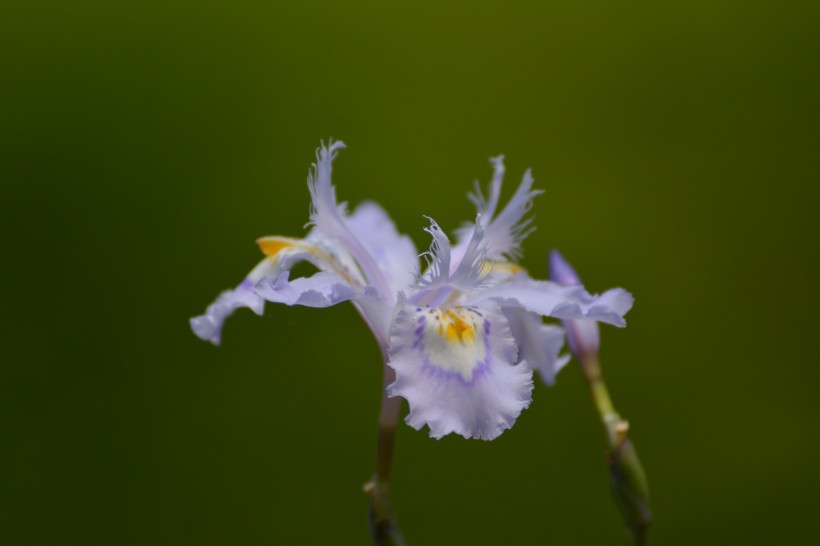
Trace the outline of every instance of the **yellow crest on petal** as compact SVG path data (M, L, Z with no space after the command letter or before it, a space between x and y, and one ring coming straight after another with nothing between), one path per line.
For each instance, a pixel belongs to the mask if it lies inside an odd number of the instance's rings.
M297 248L300 250L305 250L312 253L311 248L312 245L306 244L304 240L292 238L276 236L269 236L261 238L256 241L261 250L268 258L275 259L280 252L287 249Z
M424 308L417 311L414 318L418 328L417 335L428 359L429 364L446 372L454 372L459 374L467 381L471 380L475 369L485 360L486 354L485 340L486 332L486 320L478 310L464 307L454 307L446 309L432 308Z

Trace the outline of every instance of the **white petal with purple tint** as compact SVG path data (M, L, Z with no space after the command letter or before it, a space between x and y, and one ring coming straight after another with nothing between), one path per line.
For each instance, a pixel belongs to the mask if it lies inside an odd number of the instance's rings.
M468 438L492 440L511 427L521 412L531 402L532 370L524 365L516 365L517 348L503 314L494 306L483 308L466 307L434 308L419 307L407 304L402 295L392 329L388 363L396 372L396 381L388 387L389 396L400 396L408 400L410 411L405 422L418 430L428 425L431 437L438 438L454 432Z

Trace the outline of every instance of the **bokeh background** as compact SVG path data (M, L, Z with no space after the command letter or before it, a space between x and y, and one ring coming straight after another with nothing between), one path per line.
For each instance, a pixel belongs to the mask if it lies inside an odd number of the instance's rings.
M219 349L194 338L187 323L222 290L238 282L260 257L253 240L267 234L301 235L308 216L307 169L321 137L347 141L334 172L340 198L354 204L369 198L382 204L422 251L429 245L423 213L452 230L474 213L465 196L474 179L490 179L489 156L507 154L507 195L528 166L545 192L533 206L538 229L526 242L523 263L535 276L545 277L548 250L559 247L594 292L621 285L637 296L626 330L603 329L604 372L649 474L654 512L653 545L818 544L820 499L817 331L818 200L820 4L812 1L442 2L5 2L0 5L0 220L3 232L0 395L0 544L367 544L365 483L373 470L380 382L379 352L351 306L321 310L270 306L262 319L242 310L228 323ZM451 437L436 442L402 424L397 439L393 502L410 545L499 544L630 544L607 489L604 438L579 371L571 365L551 390L538 383L532 405L513 428L491 444Z

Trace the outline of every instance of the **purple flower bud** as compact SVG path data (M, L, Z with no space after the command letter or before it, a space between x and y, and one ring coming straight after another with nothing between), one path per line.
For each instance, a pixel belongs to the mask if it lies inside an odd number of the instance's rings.
M574 269L557 250L552 249L550 256L550 280L558 284L567 285L581 284L581 280Z
M597 322L593 320L562 320L566 332L568 343L572 352L582 364L589 358L597 358L599 346L599 328ZM574 269L557 250L552 250L550 257L550 279L557 284L566 285L581 284L581 280Z

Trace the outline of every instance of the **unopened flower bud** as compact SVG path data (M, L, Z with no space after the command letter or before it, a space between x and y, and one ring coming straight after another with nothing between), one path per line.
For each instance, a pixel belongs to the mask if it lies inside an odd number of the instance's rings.
M582 364L591 359L597 359L600 338L598 323L592 320L563 320L569 346L572 352ZM557 284L566 285L580 285L581 281L577 273L557 250L552 250L550 257L550 279Z
M649 492L646 476L632 444L628 438L624 438L620 445L611 452L609 461L610 473L610 485L612 494L626 524L635 536L636 544L645 544L647 532L652 516L649 504Z

